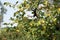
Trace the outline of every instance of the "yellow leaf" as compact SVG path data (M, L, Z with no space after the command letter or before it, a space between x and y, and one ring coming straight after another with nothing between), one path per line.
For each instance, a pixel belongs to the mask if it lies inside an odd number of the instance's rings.
M56 37L54 35L53 40L56 40Z
M31 26L34 24L30 23Z
M29 8L31 6L28 4L27 3L26 8Z
M58 11L60 11L60 8L58 8Z
M18 32L19 32L19 30L15 30Z
M49 13L45 13L45 16L51 16L51 14Z
M39 24L41 24L39 20L38 23Z
M45 23L45 22L42 18L41 23Z
M47 5L48 3L48 1L45 1L44 4Z
M57 19L55 19L57 18L53 19L54 23Z
M37 22L37 26L39 26L41 24L40 20Z
M24 7L20 8L21 13L24 9L22 8Z
M46 26L43 26L44 30L46 30Z

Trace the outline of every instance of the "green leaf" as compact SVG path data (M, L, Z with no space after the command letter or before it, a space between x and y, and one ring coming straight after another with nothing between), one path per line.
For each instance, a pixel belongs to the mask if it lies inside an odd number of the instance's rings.
M11 17L10 16L10 20L14 21L13 20L15 19Z
M7 6L11 4L9 2L5 2L5 3L3 4Z
M15 16L18 14L19 14L20 11L18 11L14 13L14 17Z
M3 25L8 25L8 23L4 23Z

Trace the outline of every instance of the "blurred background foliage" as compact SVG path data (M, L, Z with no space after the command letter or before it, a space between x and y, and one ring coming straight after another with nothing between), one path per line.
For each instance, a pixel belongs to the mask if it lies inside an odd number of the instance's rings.
M14 18L12 17L10 18L13 22L12 23L4 23L4 25L11 25L11 27L2 28L2 30L0 30L0 40L60 40L60 6L59 6L60 5L60 0L51 0L51 1L48 0L24 0L24 2L18 5L17 4L18 3L18 0L15 5L13 5L7 2L5 2L4 5L9 6L14 8L17 7L18 8L18 11L15 12L14 15L13 14ZM25 12L26 9L27 11L32 11L33 16L32 17L33 17L33 19L28 19L28 17L30 17L30 16L26 17L24 16L26 13ZM12 27L14 25L14 23L17 23L17 26ZM52 1L52 3L51 2ZM35 17L37 17L35 18ZM17 6L16 5L17 5Z

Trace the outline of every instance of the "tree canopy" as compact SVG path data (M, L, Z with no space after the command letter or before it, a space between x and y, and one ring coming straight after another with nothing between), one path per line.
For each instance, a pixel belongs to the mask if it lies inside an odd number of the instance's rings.
M19 9L14 13L14 15L13 14L14 18L12 17L10 19L12 20L12 23L4 23L5 25L10 25L13 26L14 24L17 23L17 26L14 26L14 27L8 27L3 30L6 30L6 31L4 31L5 33L8 33L5 35L8 40L8 37L11 38L10 40L13 39L16 40L17 39L17 40L60 40L59 36L60 37L60 7L59 7L59 4L60 4L59 2L60 2L59 0L58 1L56 0L53 1L52 3L49 1L48 0L24 0L24 2L20 4L18 4L18 0L15 5L12 6L12 4L11 3L5 2L4 5L7 5L14 8L16 7ZM30 13L33 14L33 16L29 16L28 14L27 17L25 15L27 11L33 11ZM29 18L32 18L32 19L29 19ZM2 34L3 34L3 31ZM8 35L6 36L6 35ZM7 37L7 36L9 36Z

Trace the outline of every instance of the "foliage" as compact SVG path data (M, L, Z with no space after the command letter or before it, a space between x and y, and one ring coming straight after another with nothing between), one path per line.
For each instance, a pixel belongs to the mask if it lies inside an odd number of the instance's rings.
M7 27L7 28L2 29L3 31L1 31L1 36L3 36L1 38L3 37L3 38L6 38L7 40L60 40L59 36L60 37L60 7L57 7L57 5L54 2L53 4L50 4L47 0L41 1L41 0L24 0L24 2L18 5L17 5L18 11L15 12L14 15L15 18L11 18L12 21L14 22L12 24L11 26L13 26L14 23L18 23L18 25L16 27ZM27 11L33 11L32 14L35 14L34 12L34 9L36 8L36 15L33 17L34 18L35 16L38 18L35 18L35 19L28 19L29 18L24 16L26 14L25 11L27 9ZM40 5L41 3L43 6ZM6 34L4 34L5 32ZM56 2L57 0L55 1ZM16 6L14 5L16 7ZM5 4L6 4L6 3ZM10 4L10 3L9 3ZM39 5L40 5L40 6ZM11 7L11 6L10 7ZM22 14L21 13L22 13ZM36 16L37 15L37 16ZM6 23L5 23L6 24ZM6 31L5 31L6 30Z

